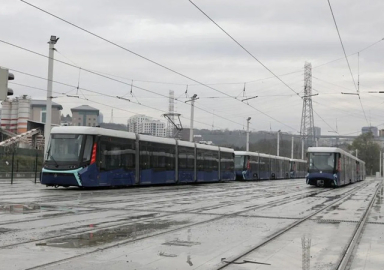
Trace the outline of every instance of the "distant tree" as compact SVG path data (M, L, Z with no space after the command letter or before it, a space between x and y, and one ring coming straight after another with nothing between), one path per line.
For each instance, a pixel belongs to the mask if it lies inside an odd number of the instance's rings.
M349 147L349 150L352 150L354 155L356 154L356 149L358 152L358 158L362 160L366 163L366 169L368 174L372 175L379 170L380 164L379 165L380 159L379 161L380 151L380 145L374 142L374 135L370 132L368 133L364 133L357 137Z

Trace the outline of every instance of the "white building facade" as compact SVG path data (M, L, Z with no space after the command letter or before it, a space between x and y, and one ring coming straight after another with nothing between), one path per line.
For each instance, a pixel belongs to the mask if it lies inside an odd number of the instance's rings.
M166 124L158 120L154 120L151 118L147 116L143 115L136 115L129 118L129 119L127 123L129 133L130 132L141 134L145 134L160 137L166 137Z

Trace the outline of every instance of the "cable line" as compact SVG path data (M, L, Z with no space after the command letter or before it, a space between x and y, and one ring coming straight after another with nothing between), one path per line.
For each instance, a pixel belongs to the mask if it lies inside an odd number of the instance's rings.
M203 14L213 23L221 30L238 45L248 54L261 65L288 88L292 91L297 95L299 96L299 93L297 92L293 89L287 84L278 76L264 64L251 53L226 31L209 16L193 2L191 0L187 0Z
M130 53L151 63L183 77L194 82L227 96L231 96L230 95L222 91L212 87L199 81L181 73L164 65L157 62L137 53L118 44L92 32L71 22L51 13L24 0L19 0L22 2L34 8L68 24L95 37L96 37L110 44ZM293 130L298 130L280 121L275 118L248 104L246 104L237 99L233 99L252 108L256 111L281 124ZM91 72L95 74L97 72ZM280 80L285 84L280 78ZM297 93L292 89L297 95ZM102 76L101 74L98 75Z

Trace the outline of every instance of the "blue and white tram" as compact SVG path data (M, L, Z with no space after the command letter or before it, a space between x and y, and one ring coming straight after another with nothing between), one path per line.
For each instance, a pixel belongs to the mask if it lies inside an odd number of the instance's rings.
M51 134L50 142L41 176L41 183L48 186L73 186L86 187L119 186L177 183L208 182L227 180L235 180L234 163L234 149L203 145L166 138L162 138L94 127L72 127L53 127Z
M336 187L364 180L366 176L365 166L365 162L348 153L341 149L334 147L309 147L307 152L308 162L308 173L306 179L306 183L310 185L323 186L329 186Z
M291 163L289 158L282 157L259 153L253 152L239 151L235 151L235 166L236 176L238 180L248 180L271 179L287 179L291 177Z

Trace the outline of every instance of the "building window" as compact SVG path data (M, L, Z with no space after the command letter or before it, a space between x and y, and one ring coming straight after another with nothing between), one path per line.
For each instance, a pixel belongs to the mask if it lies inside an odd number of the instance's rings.
M46 121L46 110L44 109L42 109L40 116L40 121L43 123L47 122Z

